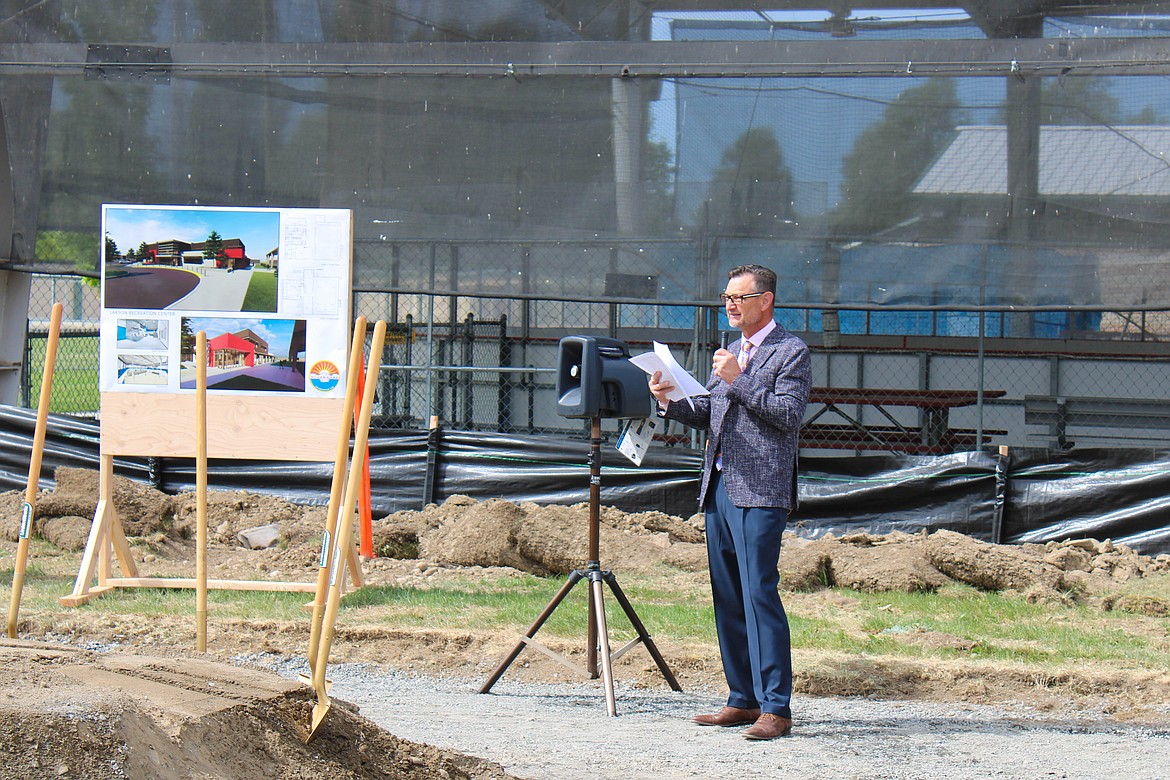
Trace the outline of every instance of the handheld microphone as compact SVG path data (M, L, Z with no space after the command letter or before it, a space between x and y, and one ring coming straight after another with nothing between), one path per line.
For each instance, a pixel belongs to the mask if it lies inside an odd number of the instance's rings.
M729 344L730 338L729 332L723 331L720 335L720 349L727 350Z

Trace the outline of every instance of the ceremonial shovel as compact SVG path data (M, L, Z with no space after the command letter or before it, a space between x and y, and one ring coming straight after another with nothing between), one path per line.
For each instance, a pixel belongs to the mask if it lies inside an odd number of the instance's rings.
M29 551L29 540L35 508L50 402L52 381L56 358L63 307L61 303L56 303L52 307L33 442L25 498L21 508L18 548L13 578L7 630L9 638L15 638L19 610Z
M351 463L336 535L331 544L331 561L328 594L317 651L316 662L313 666L313 684L319 700L313 709L310 729L306 742L312 741L317 734L331 706L325 683L325 672L341 598L341 589L346 561L346 545L352 544L353 519L363 471ZM375 326L368 361L365 386L360 408L360 418L355 431L353 453L363 453L368 443L369 426L386 333L386 321L379 320Z
M308 658L310 673L308 677L302 676L302 681L311 685L316 664L328 589L329 565L331 557L331 545L336 536L337 524L343 489L346 481L350 434L362 363L362 355L367 324L366 317L359 317L355 322L347 372L347 385L338 440L325 528L323 533L318 575L312 614Z

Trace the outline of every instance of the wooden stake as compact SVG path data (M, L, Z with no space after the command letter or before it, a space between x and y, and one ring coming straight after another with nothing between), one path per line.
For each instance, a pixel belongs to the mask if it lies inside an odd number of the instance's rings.
M196 592L197 652L204 653L207 648L207 594L208 590L207 571L208 538L207 517L207 339L204 330L196 333L196 477L197 539L196 574Z

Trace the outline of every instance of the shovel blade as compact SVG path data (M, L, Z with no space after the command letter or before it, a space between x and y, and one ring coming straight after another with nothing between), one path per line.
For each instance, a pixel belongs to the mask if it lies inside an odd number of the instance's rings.
M327 700L315 705L313 709L310 729L306 740L306 744L312 741L317 735L331 707L331 703Z

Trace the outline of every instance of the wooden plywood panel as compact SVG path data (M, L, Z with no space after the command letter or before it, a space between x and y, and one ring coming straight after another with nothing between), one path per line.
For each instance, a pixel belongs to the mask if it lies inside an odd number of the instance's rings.
M231 395L209 394L207 398L207 455L213 458L318 461L333 461L336 456L337 441L345 399L271 395ZM139 393L101 393L101 454L170 457L195 457L195 394Z

